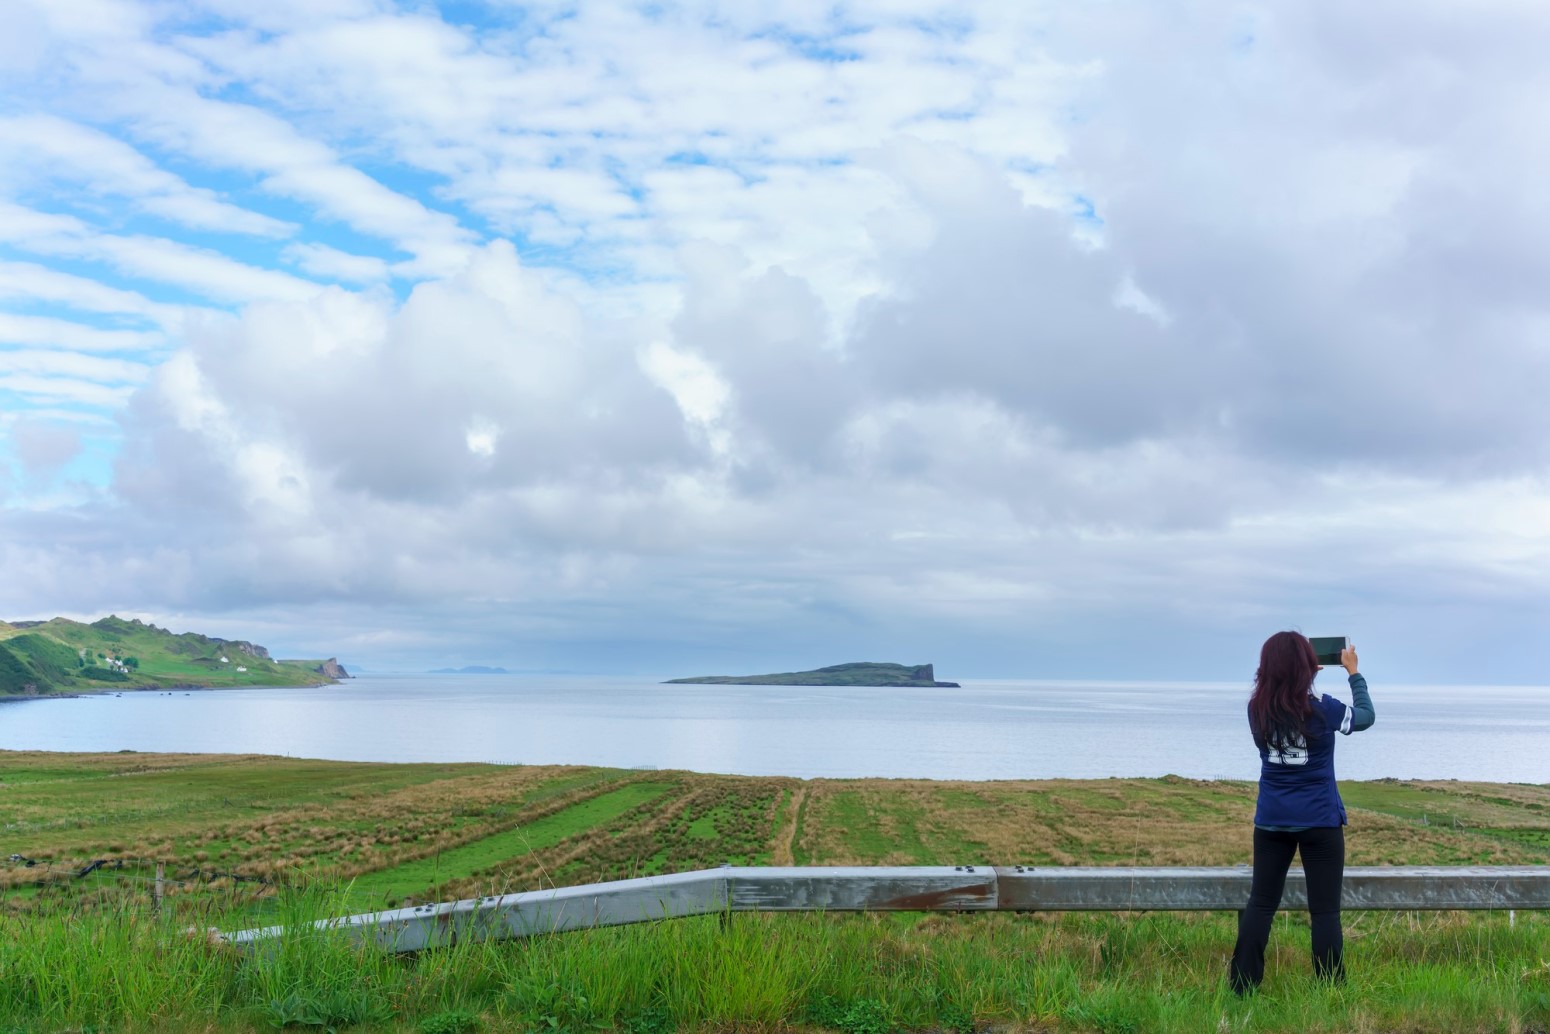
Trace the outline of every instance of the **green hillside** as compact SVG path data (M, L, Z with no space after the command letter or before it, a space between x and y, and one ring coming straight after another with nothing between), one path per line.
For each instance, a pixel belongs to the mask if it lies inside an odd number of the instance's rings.
M195 633L176 634L152 624L110 616L89 624L58 617L47 621L0 622L0 696L27 696L142 688L318 685L333 681L319 670L331 662L276 661L265 648L246 641L213 638Z

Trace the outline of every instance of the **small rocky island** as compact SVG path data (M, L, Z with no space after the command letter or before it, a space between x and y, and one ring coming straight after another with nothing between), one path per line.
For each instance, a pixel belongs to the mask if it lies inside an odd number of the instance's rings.
M935 681L933 664L910 666L891 663L867 662L850 662L807 671L745 676L706 676L668 680L666 684L716 684L739 685L815 686L916 687L960 688L958 683Z

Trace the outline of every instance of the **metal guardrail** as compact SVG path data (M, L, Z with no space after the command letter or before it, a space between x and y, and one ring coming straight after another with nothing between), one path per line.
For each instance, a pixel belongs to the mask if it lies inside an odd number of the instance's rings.
M418 906L321 921L314 925L397 951L414 951L469 940L520 938L537 934L734 911L1237 911L1247 902L1251 877L1248 868L1022 867L953 866L931 867L723 867L715 869ZM1347 867L1344 877L1342 907L1351 910L1550 909L1550 866L1515 867ZM252 947L278 938L284 928L272 927L229 933L222 938L235 946ZM1306 890L1301 869L1288 873L1282 908L1306 908Z

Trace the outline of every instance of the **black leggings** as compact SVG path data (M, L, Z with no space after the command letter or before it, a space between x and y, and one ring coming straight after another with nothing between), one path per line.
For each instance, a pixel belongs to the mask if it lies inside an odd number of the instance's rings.
M1272 923L1282 897L1286 875L1294 853L1300 852L1304 869L1312 931L1313 970L1316 976L1337 981L1344 979L1340 907L1344 860L1343 827L1315 827L1295 833L1253 829L1253 876L1249 903L1239 914L1238 934L1230 969L1230 983L1234 991L1241 994L1258 987L1264 975L1264 955Z

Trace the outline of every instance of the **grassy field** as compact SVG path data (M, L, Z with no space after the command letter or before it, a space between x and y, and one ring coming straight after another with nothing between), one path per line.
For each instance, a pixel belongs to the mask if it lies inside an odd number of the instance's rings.
M235 926L556 885L732 864L1076 864L1231 865L1248 861L1253 784L1176 779L965 783L894 780L803 780L565 767L354 764L257 757L0 753L0 851L35 861L0 865L0 1032L78 1029L230 1030L347 1027L449 1034L479 1030L824 1029L873 1034L895 1029L1089 1031L1213 1030L1526 1031L1550 1028L1550 920L1532 915L1351 913L1346 918L1350 983L1330 990L1310 983L1305 919L1279 919L1265 992L1245 1003L1221 993L1234 927L1231 915L1054 915L734 916L459 948L407 960L300 937L269 957L245 961L177 932L190 925ZM1550 864L1550 786L1375 781L1342 785L1351 813L1349 864ZM149 877L160 860L175 880L160 915L151 914ZM100 858L124 866L77 879L70 872ZM272 881L238 883L220 872Z

